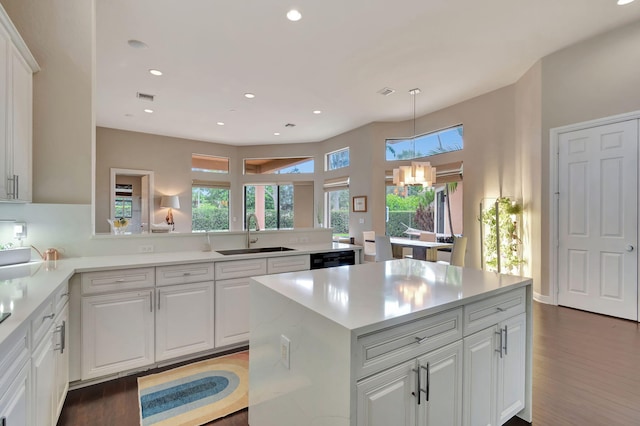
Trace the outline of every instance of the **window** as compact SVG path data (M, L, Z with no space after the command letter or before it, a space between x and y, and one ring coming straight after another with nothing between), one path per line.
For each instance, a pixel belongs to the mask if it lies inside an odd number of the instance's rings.
M229 174L229 159L225 157L219 157L201 154L192 154L192 171L197 172Z
M245 175L256 174L289 174L314 173L314 168L315 166L313 157L294 157L290 158L271 158L249 159L244 159L244 171Z
M462 162L458 162L436 166L437 181L432 188L425 188L420 185L414 185L399 187L393 186L391 170L387 172L386 199L386 234L395 237L419 237L419 231L435 232L440 240L450 236L452 232L456 235L463 235L463 201Z
M246 225L246 217L253 212L258 218L259 225L260 229L290 229L294 228L294 184L256 184L254 185L246 185L244 191L245 209L244 222Z
M350 209L349 176L325 180L323 186L325 193L325 210L326 226L333 229L333 237L336 239L349 236L349 217ZM320 217L317 222L321 222Z
M333 170L350 166L350 158L349 147L343 149L326 154L326 158L325 171Z
M201 181L194 181L192 185L192 231L196 232L201 231L220 231L229 230L229 184L225 182L218 183Z
M459 125L454 127L408 139L386 139L386 161L413 159L434 155L463 149L463 126Z
M115 201L115 217L118 218L124 217L125 218L132 218L132 198L130 197L116 196Z

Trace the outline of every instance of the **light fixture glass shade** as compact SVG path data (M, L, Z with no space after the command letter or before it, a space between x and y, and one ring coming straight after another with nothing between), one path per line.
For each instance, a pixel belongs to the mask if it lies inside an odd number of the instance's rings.
M162 196L160 204L160 207L167 208L173 208L178 209L180 208L179 197L177 196Z
M426 187L432 187L436 180L436 168L430 165L430 162L412 162L410 166L399 166L399 168L393 169L393 184L401 187L407 185L422 185Z

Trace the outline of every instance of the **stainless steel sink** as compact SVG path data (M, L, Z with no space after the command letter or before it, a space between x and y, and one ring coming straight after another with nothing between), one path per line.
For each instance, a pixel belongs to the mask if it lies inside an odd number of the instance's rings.
M217 250L216 252L223 255L227 255L250 254L259 253L278 252L291 251L295 249L284 247L265 247L261 248L253 248L239 249L221 250Z

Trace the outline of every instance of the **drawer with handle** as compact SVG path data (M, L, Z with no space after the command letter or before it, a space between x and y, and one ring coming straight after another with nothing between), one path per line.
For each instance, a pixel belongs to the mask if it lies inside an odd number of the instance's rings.
M267 268L268 274L274 274L286 272L302 271L310 269L310 259L309 255L298 255L294 256L287 256L268 258L267 261Z
M526 288L520 288L470 304L464 306L464 316L463 335L467 336L481 330L494 325L506 319L518 314L525 312L526 306Z
M262 258L258 259L253 259L217 262L215 264L215 279L217 280L265 275L267 272L267 264L266 259Z
M149 267L147 268L138 268L111 270L82 273L81 284L83 294L92 294L123 290L137 289L153 287L155 284L155 267Z
M213 281L214 277L214 270L212 261L205 263L201 263L174 265L156 267L156 285L161 286L209 281Z
M453 342L462 338L462 308L456 308L427 317L401 324L393 327L359 336L357 340L357 353L358 359L356 375L357 379L363 378L382 370Z

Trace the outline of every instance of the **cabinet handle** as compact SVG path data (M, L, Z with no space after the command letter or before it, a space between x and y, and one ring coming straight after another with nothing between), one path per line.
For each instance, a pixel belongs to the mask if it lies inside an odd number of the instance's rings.
M495 332L495 334L500 336L499 349L495 349L495 352L499 352L501 359L503 356L503 340L502 327L499 332Z
M55 315L54 313L49 314L51 315L47 315L43 316L42 321L45 321L47 319L53 319Z
M504 330L504 354L506 357L507 353L507 349L508 345L507 341L508 337L507 331L508 331L507 325L505 325Z
M19 177L18 175L14 175L14 197L15 199L19 199Z
M496 308L498 312L505 312L507 309L500 307L498 307Z
M58 326L55 331L56 332L60 334L60 342L59 346L55 347L54 350L59 350L62 355L66 346L65 345L66 325L66 321L63 321L62 325Z
M418 369L412 369L412 371L416 373L417 377L417 384L416 391L411 393L413 396L417 396L418 399L417 404L420 405L421 403L421 394L420 396L421 390L421 383L420 372L420 368L416 368Z
M429 337L430 336L426 336L422 338L421 338L417 336L413 336L415 337L415 343L421 344L426 341Z
M68 297L69 295L69 293L67 292L62 294L61 293L60 298Z
M150 298L150 312L153 312L154 293L152 291L150 294L149 292Z
M127 280L120 278L122 279L116 279L115 282L118 283L122 283L126 281Z
M184 271L183 276L189 276L192 274L189 272L185 272Z
M157 309L159 312L160 308L160 305L161 299L159 290L157 294L156 293L157 301Z
M6 417L2 417L0 420L0 426L6 426Z
M430 365L428 362L426 366L421 366L421 369L424 369L426 372L426 389L422 390L426 393L426 402L429 402L430 392Z

